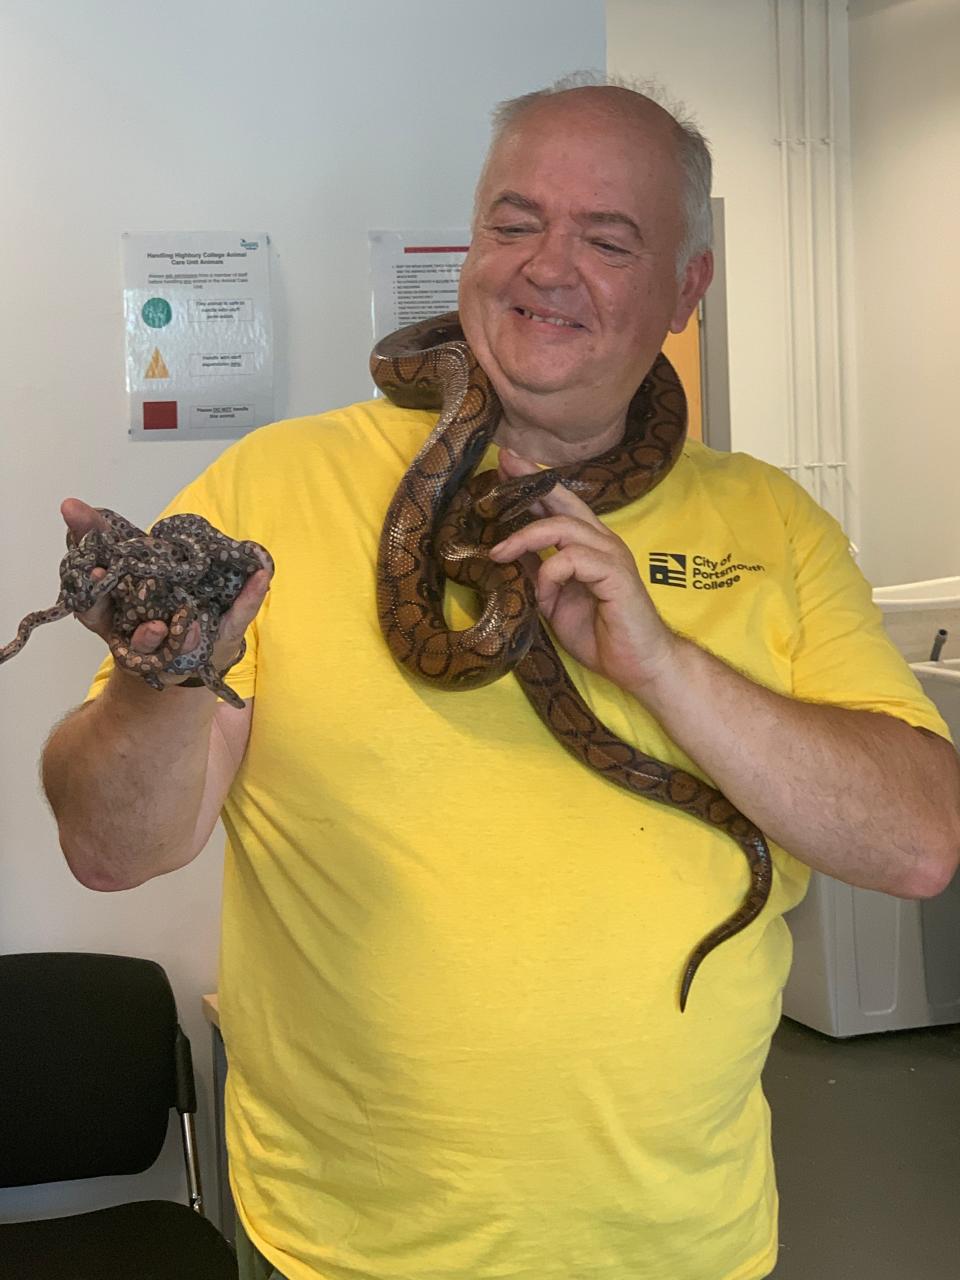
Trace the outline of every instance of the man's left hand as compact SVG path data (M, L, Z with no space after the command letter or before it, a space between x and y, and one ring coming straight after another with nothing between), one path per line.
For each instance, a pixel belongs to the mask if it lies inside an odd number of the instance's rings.
M660 618L642 582L632 553L621 539L611 532L581 499L558 483L532 510L539 518L489 549L490 559L503 562L524 558L535 578L539 608L561 646L578 662L635 695L670 661L677 638ZM500 450L500 474L503 479L536 473L538 468L507 449ZM541 562L534 554L552 548L556 551Z

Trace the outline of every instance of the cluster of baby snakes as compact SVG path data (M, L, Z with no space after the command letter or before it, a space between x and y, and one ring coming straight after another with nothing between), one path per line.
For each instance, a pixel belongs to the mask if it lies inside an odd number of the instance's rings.
M250 574L273 564L268 552L256 542L232 540L196 514L173 515L157 522L148 534L108 508L97 508L105 527L90 530L79 538L70 530L67 535L67 552L60 564L61 591L54 606L24 616L14 639L0 649L0 665L19 653L36 626L89 610L100 600L108 596L113 606L109 647L118 666L142 677L153 689L164 690L163 674L190 675L189 684L203 684L235 708L246 705L211 663L222 615L231 606ZM152 620L164 621L169 631L159 649L150 655L134 652L129 641L139 625ZM197 622L200 641L188 653L182 650L192 623ZM106 571L97 581L90 577L94 568ZM242 642L232 667L243 654L246 642Z
M563 746L586 765L620 787L675 808L727 833L743 852L749 864L750 887L740 907L699 942L689 956L680 981L679 1006L684 1010L695 973L707 954L757 918L769 896L772 874L771 857L763 834L718 791L687 772L647 756L609 731L595 716L567 674L538 614L534 586L519 562L499 564L487 559L485 550L530 520L529 506L559 482L576 493L599 515L645 496L667 475L681 453L686 429L686 400L672 365L660 355L630 404L624 438L618 446L597 458L500 483L495 471L473 474L497 428L501 404L465 341L456 312L401 329L375 345L370 362L373 379L386 396L402 407L441 410L437 424L401 480L387 513L381 536L377 568L378 620L392 655L411 675L449 689L472 689L512 672L539 716ZM446 577L472 587L479 599L479 617L468 630L450 631L442 612Z

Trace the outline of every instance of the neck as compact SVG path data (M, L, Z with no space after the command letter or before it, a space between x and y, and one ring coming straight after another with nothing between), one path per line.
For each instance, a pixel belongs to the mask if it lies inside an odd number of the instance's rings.
M558 466L584 461L600 455L619 443L625 431L627 405L605 418L572 417L569 409L546 413L539 411L534 415L504 404L500 421L494 437L497 444L508 448L528 461L547 466Z

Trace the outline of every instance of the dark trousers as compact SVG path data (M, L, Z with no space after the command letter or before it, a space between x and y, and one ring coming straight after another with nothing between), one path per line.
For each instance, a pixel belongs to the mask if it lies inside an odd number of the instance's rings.
M284 1280L283 1276L253 1247L238 1218L236 1225L235 1243L238 1263L239 1280Z

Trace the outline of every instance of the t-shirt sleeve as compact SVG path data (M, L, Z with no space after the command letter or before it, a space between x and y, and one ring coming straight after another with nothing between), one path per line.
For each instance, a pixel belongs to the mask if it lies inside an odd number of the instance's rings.
M786 498L786 519L794 561L798 619L793 648L793 694L800 699L885 713L949 739L951 733L904 658L887 635L879 608L873 603L871 588L853 559L849 542L838 523L818 506L800 487L786 481L792 491Z
M242 499L241 493L246 469L242 441L229 448L198 477L178 493L158 516L157 520L173 514L193 513L202 516L223 533L236 540L249 538L262 542L253 529L253 519L249 504ZM246 651L243 657L226 675L225 683L244 699L255 696L258 646L258 626L256 617L245 633ZM88 700L97 697L103 689L113 669L113 657L108 654L97 671L87 695Z

